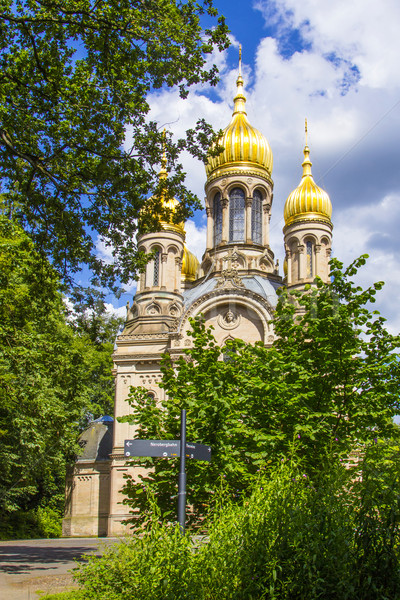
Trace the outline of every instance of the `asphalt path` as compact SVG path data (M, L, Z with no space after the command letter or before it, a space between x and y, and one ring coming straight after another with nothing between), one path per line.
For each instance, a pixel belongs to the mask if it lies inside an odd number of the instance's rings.
M70 570L76 565L75 559L79 559L85 554L91 553L100 554L105 545L116 543L117 538L61 538L59 539L31 540L5 541L0 543L0 600L38 600L43 593L52 593L64 591L75 586Z

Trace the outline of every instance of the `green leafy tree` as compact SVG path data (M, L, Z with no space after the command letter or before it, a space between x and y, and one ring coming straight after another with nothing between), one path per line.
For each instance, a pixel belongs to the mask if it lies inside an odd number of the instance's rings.
M63 505L66 463L74 459L77 448L76 441L80 428L86 421L86 415L100 416L110 399L104 390L104 396L97 395L96 387L112 381L111 368L110 343L103 344L101 337L95 345L87 332L75 331L67 321L65 306L59 288L59 277L47 261L35 251L32 241L18 224L0 215L0 465L0 506L2 529L13 511L17 516L24 512L50 506L59 515ZM42 521L46 521L46 515L42 514Z
M179 415L182 407L188 410L188 440L212 445L212 463L188 461L188 503L193 507L192 520L202 516L212 502L213 494L224 481L234 498L246 493L257 472L290 455L301 461L305 476L316 481L328 462L345 460L351 451L359 449L372 440L397 434L392 418L399 410L399 337L390 335L384 327L384 318L369 308L382 284L378 283L365 290L353 283L352 278L366 259L362 257L345 270L340 262L334 259L331 264L332 284L326 284L319 280L302 293L289 294L282 289L274 318L277 340L271 349L260 343L251 345L237 339L220 348L201 318L192 322L193 347L174 363L167 354L162 361L162 385L168 398L159 405L140 388L132 390L133 421L138 428L137 438L175 439L179 437ZM147 490L151 490L165 515L176 514L174 497L179 461L160 459L138 459L137 463L152 469L137 480L126 481L127 503L139 508L139 521L146 518Z
M112 373L113 365L112 356L116 337L124 322L124 318L111 314L107 310L100 296L95 303L89 307L88 305L77 303L68 320L70 325L77 336L81 337L88 341L86 362L89 366L87 373L87 379L88 397L86 402L87 410L87 420L107 414L113 414L114 406L115 386L114 377Z
M162 135L156 123L148 120L148 94L164 87L178 86L181 97L185 98L191 85L207 83L214 85L217 80L217 68L208 62L213 51L225 49L229 43L225 24L210 0L195 1L149 0L145 2L137 0L40 0L0 0L0 151L2 190L8 216L13 214L31 235L38 251L47 255L68 284L85 262L101 285L113 284L116 279L125 284L144 265L145 259L137 250L135 236L139 217L143 228L154 227L160 207L161 193L180 197L181 207L175 219L181 219L197 206L197 198L183 186L184 175L177 159L184 149L204 159L213 131L203 120L182 139L174 143L167 133L164 145L174 175L160 183L156 175L163 144ZM114 261L111 265L100 262L96 254L94 238L97 234L113 247ZM150 207L146 200L153 192L157 198ZM210 21L210 28L203 29L203 19Z

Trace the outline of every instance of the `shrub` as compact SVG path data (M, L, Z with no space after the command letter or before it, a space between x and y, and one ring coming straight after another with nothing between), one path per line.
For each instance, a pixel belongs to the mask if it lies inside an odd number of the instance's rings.
M181 535L176 527L162 524L153 501L153 518L142 538L131 538L106 550L101 558L90 556L86 565L80 565L75 577L81 585L81 592L72 592L68 599L93 600L260 600L398 600L400 596L399 531L400 515L400 471L399 448L395 445L377 443L364 451L363 463L357 467L358 472L348 470L339 464L322 468L318 480L311 483L300 468L282 461L272 473L259 476L250 497L238 503L222 494L209 521L208 535L205 541Z

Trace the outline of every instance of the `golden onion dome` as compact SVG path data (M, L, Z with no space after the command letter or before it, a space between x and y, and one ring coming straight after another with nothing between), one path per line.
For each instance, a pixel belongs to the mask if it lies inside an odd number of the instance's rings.
M166 199L164 194L161 199L162 204L162 208L167 212L169 216L168 221L160 219L161 229L167 231L174 231L185 235L184 222L176 223L173 221L173 217L176 212L177 206L179 206L179 202L176 198L172 198ZM166 166L167 163L165 151L164 150L161 165L161 169L159 173L159 177L160 181L166 179L168 175L167 173Z
M266 138L254 127L249 123L245 107L246 99L243 92L243 79L240 73L237 79L237 91L234 101L234 109L230 123L224 130L222 135L216 143L225 149L217 156L209 158L206 164L207 181L210 181L224 174L240 173L247 174L255 174L271 180L273 161L272 151Z
M312 164L309 157L310 150L306 142L304 150L304 160L302 164L303 170L303 175L299 186L291 192L286 201L284 209L284 218L286 226L298 221L325 221L331 225L332 205L328 194L316 184L313 178L311 170Z
M198 270L200 264L196 256L191 252L190 252L185 243L184 248L182 263L181 280L184 281L189 282L193 281L197 278L197 274Z

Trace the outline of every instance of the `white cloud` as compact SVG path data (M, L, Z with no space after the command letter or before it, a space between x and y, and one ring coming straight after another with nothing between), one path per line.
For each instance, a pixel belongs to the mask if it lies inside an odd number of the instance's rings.
M400 51L400 39L398 35L398 25L400 21L400 4L395 0L382 0L378 3L371 0L334 0L304 0L300 3L296 0L261 0L257 5L266 18L270 18L272 4L278 16L282 34L286 28L296 28L319 55L329 55L357 66L361 75L361 84L373 87L397 87L400 83L400 73L398 67L398 58Z
M114 260L113 249L112 245L108 245L103 238L98 237L95 244L97 255L105 264L113 264Z
M198 226L193 220L188 220L185 225L186 235L186 243L190 251L201 261L203 255L206 247L206 224Z
M107 312L110 316L113 316L125 318L126 316L126 305L122 306L116 308L112 303L105 303L105 307Z
M276 22L279 40L267 36L259 42L253 72L247 64L243 66L249 121L268 137L274 156L274 201L271 225L271 247L283 264L283 208L286 197L300 182L305 116L309 123L309 142L315 180L330 193L333 206L334 238L334 253L347 264L362 253L368 252L372 257L360 276L365 284L381 279L387 280L379 304L384 315L389 317L391 330L400 330L400 318L396 300L400 291L399 253L397 247L400 198L399 140L400 136L400 71L398 64L400 53L400 37L397 31L400 20L400 4L395 0L383 0L379 4L366 0L303 0L259 0L258 5L269 25ZM180 100L177 90L164 90L150 96L151 118L168 127L175 135L180 136L202 116L216 128L223 128L230 122L237 70L230 70L226 52L216 55L221 71L221 82L213 95L207 98L201 85L190 92L189 101ZM205 180L204 165L184 154L183 160L188 187L202 199ZM200 259L205 246L206 228L203 214L187 224L187 245ZM305 43L296 53L283 56L281 51L289 35L296 27ZM102 250L107 258L107 248Z
M334 239L334 254L347 266L353 259L362 254L369 254L369 258L366 264L358 273L357 280L362 286L366 287L377 281L385 281L385 287L377 295L376 307L384 317L389 318L389 330L396 335L400 330L400 313L398 309L398 300L400 296L399 255L397 244L393 244L393 239L397 233L400 223L400 194L385 196L380 202L360 207L352 207L341 212L335 220Z

